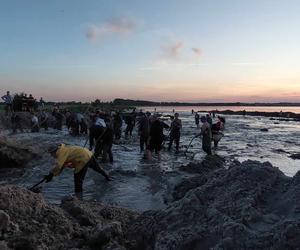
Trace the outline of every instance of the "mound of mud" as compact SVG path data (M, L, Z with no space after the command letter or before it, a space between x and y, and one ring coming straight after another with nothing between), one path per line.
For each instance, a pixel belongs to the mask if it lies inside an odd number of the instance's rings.
M16 178L20 176L25 172L26 164L30 162L33 158L38 158L39 154L38 150L31 148L26 147L18 142L12 141L8 141L5 139L0 140L0 180L5 179L3 180L8 180L8 178Z
M0 141L0 168L17 168L23 166L27 163L32 159L38 155L26 147L24 147L18 143L14 143L5 141Z
M286 176L276 168L272 167L269 163L261 163L253 161L247 161L241 164L235 163L227 170L223 168L209 169L203 172L199 172L198 176L187 179L181 185L188 185L186 193L182 193L182 188L174 191L173 195L176 200L162 211L151 211L143 213L129 228L129 236L136 239L135 249L158 249L162 250L181 249L297 249L300 245L300 172L292 178ZM194 179L199 177L199 183Z
M128 244L123 236L128 227L128 223L138 215L125 209L106 206L96 203L88 203L80 201L74 198L65 199L62 203L62 207L58 207L49 205L44 201L41 195L13 186L2 186L0 190L0 231L5 232L1 240L0 238L0 247L11 249L20 249L24 250L39 249L122 249Z
M130 249L134 250L147 249L166 250L189 249L297 249L300 245L300 171L293 178L285 176L279 169L275 168L269 163L260 163L255 161L235 162L227 169L222 166L225 160L216 156L206 158L204 162L198 164L194 163L181 168L187 177L173 190L173 200L166 209L155 211L147 211L140 214L125 209L105 205L94 202L80 201L74 198L65 198L60 207L48 205L39 194L35 194L27 190L12 186L0 186L0 231L5 232L0 241L0 249L86 249Z

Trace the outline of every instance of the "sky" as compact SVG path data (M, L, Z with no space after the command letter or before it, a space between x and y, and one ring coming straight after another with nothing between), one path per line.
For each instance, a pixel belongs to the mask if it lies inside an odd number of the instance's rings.
M119 98L160 101L215 102L300 102L300 69L299 65L300 51L300 2L296 0L244 0L154 0L150 1L130 0L53 0L49 1L33 0L0 0L0 91L4 93L9 90L13 93L27 92L50 101L91 101L97 99L108 101Z

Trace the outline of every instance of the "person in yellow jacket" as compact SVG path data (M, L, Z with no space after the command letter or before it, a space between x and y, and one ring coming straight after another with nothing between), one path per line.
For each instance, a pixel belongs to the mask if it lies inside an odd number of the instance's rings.
M87 149L79 146L67 146L64 144L57 146L53 146L49 147L48 151L56 160L56 165L45 178L46 178L46 182L50 182L54 176L58 175L66 168L74 168L74 174L75 194L81 194L83 190L82 187L85 176L88 168L92 168L95 171L103 175L108 181L111 180L106 172L101 168L93 155L93 153Z

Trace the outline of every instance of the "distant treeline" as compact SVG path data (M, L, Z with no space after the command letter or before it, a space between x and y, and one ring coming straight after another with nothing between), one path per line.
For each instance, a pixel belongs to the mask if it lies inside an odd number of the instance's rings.
M200 103L179 102L157 102L141 100L120 99L115 99L112 103L117 106L169 106L297 106L295 107L300 106L300 102L298 103L278 102L280 103L245 103L241 102L227 103L204 103L200 102Z
M137 100L125 99L117 98L110 102L103 102L98 99L92 102L80 102L75 101L63 102L59 102L45 101L44 103L51 106L54 105L66 105L70 106L75 105L82 105L103 106L117 106L126 107L149 106L276 106L282 106L280 107L288 106L300 107L300 102L298 103L281 102L275 103L246 103L242 102L222 103L217 102L213 103L199 102L200 103L182 102L158 102L142 100ZM4 103L0 103L0 105L4 105Z

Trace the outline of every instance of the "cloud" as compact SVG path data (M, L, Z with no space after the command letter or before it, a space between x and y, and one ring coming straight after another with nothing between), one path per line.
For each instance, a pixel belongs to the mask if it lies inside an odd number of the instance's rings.
M163 57L167 59L177 59L181 56L181 52L184 46L184 42L178 40L178 41L167 43L169 44L163 44L165 45L161 46L161 49L163 53Z
M85 31L85 35L88 40L93 41L99 40L104 38L105 37L115 34L122 35L127 35L136 31L139 25L139 21L133 18L125 17L118 17L98 25L94 24L89 24L87 27Z
M200 48L194 48L196 47L192 48L193 53L197 56L201 56L202 54L202 49Z

